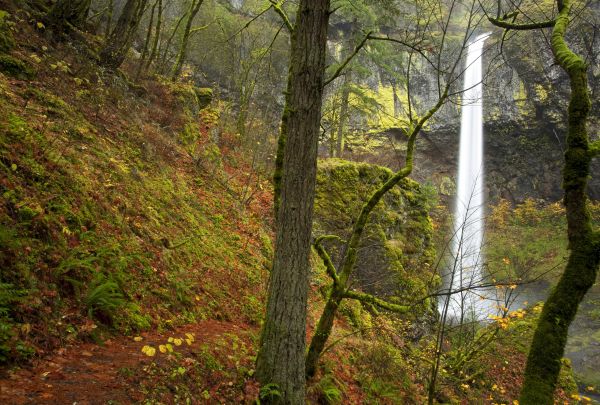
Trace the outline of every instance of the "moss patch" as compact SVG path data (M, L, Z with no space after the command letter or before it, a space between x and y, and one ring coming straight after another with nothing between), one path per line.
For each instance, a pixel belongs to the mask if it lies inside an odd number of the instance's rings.
M15 42L11 32L9 23L8 19L9 15L6 11L0 10L0 53L6 53L13 49L15 45Z
M407 179L388 192L384 198L372 213L361 244L354 276L360 288L367 292L394 300L406 302L418 296L426 295L430 280L435 277L431 268L435 253L431 239L433 228L428 213L428 201L417 182ZM315 222L314 231L316 235L335 234L344 239L349 235L353 222L357 218L361 208L372 192L382 185L392 174L391 170L379 166L336 159L319 161L315 207ZM340 247L331 247L331 253L335 264L340 254Z
M32 79L35 74L33 70L29 65L24 62L9 55L0 55L0 72L1 72L19 79L26 80Z

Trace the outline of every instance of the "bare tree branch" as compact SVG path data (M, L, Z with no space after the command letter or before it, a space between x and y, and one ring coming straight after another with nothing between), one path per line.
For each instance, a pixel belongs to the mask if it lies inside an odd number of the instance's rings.
M366 43L366 42L371 34L369 31L363 38L360 43L356 46L354 50L338 68L331 77L325 80L323 86L324 87L331 83L333 81L340 76L343 70L348 64L358 53Z

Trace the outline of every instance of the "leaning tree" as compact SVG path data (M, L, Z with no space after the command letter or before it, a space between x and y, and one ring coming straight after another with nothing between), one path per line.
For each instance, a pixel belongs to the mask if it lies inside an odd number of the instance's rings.
M501 16L499 9L496 17L488 18L492 23L507 30L524 30L552 28L550 45L556 61L568 75L571 91L567 115L567 135L563 171L564 204L566 211L569 257L563 274L546 301L538 322L528 356L525 377L519 403L527 405L542 405L554 403L553 397L561 367L561 362L567 340L569 326L575 317L579 306L585 295L596 281L600 259L600 232L593 228L588 206L587 187L592 159L600 155L600 140L591 141L586 127L591 106L591 101L587 78L588 64L570 48L565 39L572 17L573 2L569 0L557 0L556 4L558 12L555 18L547 21L533 22L528 18L522 23L517 21L521 9Z

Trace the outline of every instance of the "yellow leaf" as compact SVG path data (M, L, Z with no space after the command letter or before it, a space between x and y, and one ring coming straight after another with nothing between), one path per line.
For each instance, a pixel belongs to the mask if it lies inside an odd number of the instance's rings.
M171 344L169 343L168 343L165 345L168 352L171 353L173 352L173 348Z
M165 345L159 345L159 351L162 353L166 353L167 351L167 349Z
M141 351L148 356L152 357L153 356L156 354L156 350L155 348L151 346L145 345L142 349Z
M168 340L169 343L171 343L175 340L174 339L173 337L169 337Z
M194 335L190 333L186 333L185 336L186 334L187 339L191 340L193 343L195 340L195 339Z
M41 22L37 22L36 26L37 26L38 29L44 29L45 27L45 25Z
M175 338L174 340L173 338L173 342L176 346L180 346L183 342L183 340L179 338Z
M140 336L137 336L132 339L136 342L139 342L143 340L144 339Z
M186 343L191 346L193 342L193 340L189 339L185 339Z

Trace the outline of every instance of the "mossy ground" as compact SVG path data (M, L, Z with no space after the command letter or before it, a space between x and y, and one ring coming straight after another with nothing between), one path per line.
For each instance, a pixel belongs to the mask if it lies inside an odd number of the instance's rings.
M0 73L0 263L0 302L2 322L0 329L0 361L13 361L44 355L68 341L100 337L107 328L128 333L151 327L165 328L206 318L242 321L256 325L260 321L270 250L264 243L270 239L268 185L259 180L260 188L244 206L237 197L248 187L235 178L223 189L218 183L233 172L250 172L233 143L227 156L221 156L219 146L210 140L209 132L216 122L206 122L198 115L199 105L186 109L174 89L153 81L147 83L148 95L140 99L120 77L103 72L87 59L86 53L67 44L52 44L33 34L30 27L24 26L14 34L18 40L29 35L30 62L35 65L36 81L19 81ZM219 151L220 166L210 172L191 157L190 147L201 153ZM219 111L217 102L211 109Z

